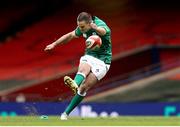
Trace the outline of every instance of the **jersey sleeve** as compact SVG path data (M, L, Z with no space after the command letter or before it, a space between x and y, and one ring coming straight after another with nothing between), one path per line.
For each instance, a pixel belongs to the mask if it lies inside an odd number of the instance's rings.
M110 34L110 32L111 32L109 27L104 23L103 22L101 23L100 23L95 24L99 27L101 27L105 29L106 30L106 34Z
M75 30L75 35L79 37L80 35L81 37L82 33L79 28L78 26Z

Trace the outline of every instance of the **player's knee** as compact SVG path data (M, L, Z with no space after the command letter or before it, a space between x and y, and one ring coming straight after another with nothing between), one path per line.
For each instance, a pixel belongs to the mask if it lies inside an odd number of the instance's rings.
M81 68L77 71L84 74L86 71L86 69L82 68Z
M82 73L86 75L86 77L89 73L91 69L89 65L85 65L87 66L80 66L78 70L79 73Z
M88 74L89 70L88 70L85 68L81 68L77 71L80 73L83 73L86 77Z

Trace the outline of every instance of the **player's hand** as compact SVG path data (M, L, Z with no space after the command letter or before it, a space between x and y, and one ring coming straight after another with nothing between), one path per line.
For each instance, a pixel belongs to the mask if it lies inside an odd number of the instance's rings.
M90 23L91 28L95 30L97 29L97 25L96 24L92 22L93 23Z
M55 46L55 44L53 43L48 45L47 45L45 49L44 50L44 51L48 51L52 50Z

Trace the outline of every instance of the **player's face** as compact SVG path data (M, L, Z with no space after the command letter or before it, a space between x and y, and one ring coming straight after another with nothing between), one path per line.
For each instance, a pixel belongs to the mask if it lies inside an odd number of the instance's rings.
M84 33L91 29L90 24L90 23L85 22L87 21L81 21L79 22L78 20L77 24L81 32Z

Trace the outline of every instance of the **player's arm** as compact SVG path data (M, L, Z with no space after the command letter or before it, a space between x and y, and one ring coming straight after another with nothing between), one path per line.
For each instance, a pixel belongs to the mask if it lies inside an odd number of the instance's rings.
M75 31L76 30L73 31L68 33L60 37L59 39L52 43L46 46L46 48L44 50L46 51L51 50L58 45L65 44L72 40L72 39L77 38L79 37L77 35L76 37Z
M92 23L90 24L93 29L100 35L102 36L106 34L106 29L104 27L98 26L94 23Z

